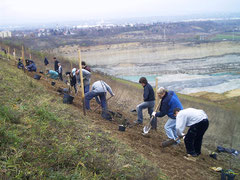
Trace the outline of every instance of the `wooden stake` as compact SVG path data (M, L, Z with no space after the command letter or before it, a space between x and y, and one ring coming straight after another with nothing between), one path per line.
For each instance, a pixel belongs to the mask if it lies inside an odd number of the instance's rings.
M85 101L84 88L83 79L82 66L81 57L80 50L78 50L79 62L79 69L80 73L81 87L82 95L83 109L84 115L86 115L85 106Z
M15 47L13 53L14 59L14 63L16 66L16 52Z
M30 60L32 60L32 56L30 52L29 56Z
M25 67L26 65L24 55L24 46L22 46L22 59L24 67L23 70L24 68L24 73L25 71Z
M157 103L158 101L158 97L157 93L158 87L158 77L156 77L155 82L155 90L156 88L155 93L155 97Z
M8 47L7 50L7 57L10 58L10 47Z

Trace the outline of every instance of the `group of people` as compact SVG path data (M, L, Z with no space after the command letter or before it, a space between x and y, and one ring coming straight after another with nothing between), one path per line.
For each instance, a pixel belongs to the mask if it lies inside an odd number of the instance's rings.
M152 125L153 130L157 128L157 118L160 117L168 116L168 119L164 127L167 137L174 140L178 144L180 143L180 139L184 138L185 147L188 155L195 157L201 154L201 148L203 136L209 125L208 117L204 111L202 110L191 108L184 109L178 97L174 91L167 91L165 88L161 87L157 90L157 95L161 100L158 112L154 111L155 101L155 94L153 89L144 76L139 79L139 83L143 86L144 90L143 97L143 102L137 106L137 110L136 108L138 119L133 123L136 125L143 123L143 116L142 109L148 109L149 116L153 118ZM107 107L106 93L109 92L111 96L115 96L110 86L106 82L99 80L93 83L91 91L90 92L91 70L83 60L82 65L82 70L83 80L85 99L85 108L90 111L90 103L91 99L95 98L97 103L101 105L102 109L102 116L106 113ZM62 67L60 62L54 56L54 70L47 70L47 74L53 79L59 79L63 81L62 73L63 73ZM71 86L74 87L75 93L77 93L77 84L81 85L80 70L76 68L72 68L71 72L67 72L66 75L69 76ZM26 68L29 71L36 71L37 69L35 63L31 60L26 60ZM20 58L19 60L18 68L24 68ZM47 66L49 63L46 57L43 62ZM183 133L186 127L190 127L186 134Z
M82 61L82 70L83 82L85 98L85 108L90 111L90 103L91 99L95 98L97 103L101 105L102 109L102 116L105 117L107 112L107 106L106 93L109 92L111 96L115 96L110 86L105 82L101 80L97 81L92 84L92 88L90 92L91 72L90 66L89 68L84 61ZM80 86L81 85L80 70L76 68L72 68L71 72L66 72L66 75L69 77L70 81L70 86L74 88L75 94L77 94L78 90L78 86ZM54 66L55 70L47 70L47 74L53 79L58 79L63 80L62 75L62 67L58 60L54 56ZM47 67L48 63L48 62L46 58L45 58L44 62Z
M203 136L208 128L209 124L208 117L204 111L198 109L192 108L188 108L184 109L178 97L174 91L167 91L165 88L161 87L157 90L157 96L161 99L161 103L158 112L154 111L155 100L154 91L151 85L150 85L145 77L141 77L138 82L143 86L144 90L143 97L143 102L137 106L138 119L133 123L138 124L143 124L143 118L142 109L148 109L148 113L154 120L152 124L153 129L157 129L157 117L163 117L166 115L169 117L164 127L167 137L174 140L176 144L180 144L180 139L183 138L188 156L195 157L201 155L201 149ZM186 127L190 127L186 134L183 133Z
M62 69L61 63L58 61L56 57L53 58L54 62L54 70L50 70L48 69L46 70L46 74L50 76L49 77L52 79L56 79L54 80L58 79L62 81L63 81L62 74L63 70ZM47 67L47 66L49 63L47 58L45 56L44 63L46 67Z
M25 68L26 69L30 72L36 72L37 71L37 67L34 61L32 60L26 59L25 62L26 66L24 68L24 65L21 59L19 57L17 66L20 70L21 69Z

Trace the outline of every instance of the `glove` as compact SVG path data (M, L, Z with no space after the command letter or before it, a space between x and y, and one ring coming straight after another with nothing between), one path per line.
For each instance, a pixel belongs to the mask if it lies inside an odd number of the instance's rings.
M179 136L179 138L183 138L184 139L185 138L185 134L183 132L181 136Z
M152 115L154 118L156 114L155 110L152 114Z
M115 96L115 94L112 94L112 96Z

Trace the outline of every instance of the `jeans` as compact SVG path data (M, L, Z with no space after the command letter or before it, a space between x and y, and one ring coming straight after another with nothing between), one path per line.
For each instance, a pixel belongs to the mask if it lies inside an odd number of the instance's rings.
M190 127L186 135L184 140L187 152L187 153L192 155L195 154L200 155L201 153L201 149L203 136L206 130L208 129L209 123L208 119L204 119L198 123L191 126Z
M151 118L151 114L152 114L155 103L155 101L146 101L144 102L143 102L137 106L137 108L138 120L136 120L140 123L144 122L143 121L143 117L142 110L148 108L148 113L150 116Z
M85 85L84 88L84 93L85 95L88 91L89 92L90 85Z
M106 93L104 92L98 92L90 91L91 92L87 92L85 95L85 105L86 109L88 109L89 111L90 107L90 100L95 97L96 100L99 105L100 103L103 110L104 110L108 109L107 108ZM100 97L100 101L99 99Z
M164 127L166 134L167 135L169 139L173 139L175 140L178 136L177 137L176 126L176 119L173 119L169 118ZM179 142L181 141L176 141Z

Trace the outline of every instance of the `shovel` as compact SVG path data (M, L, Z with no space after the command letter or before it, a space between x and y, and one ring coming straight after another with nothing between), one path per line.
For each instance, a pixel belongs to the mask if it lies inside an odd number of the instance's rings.
M174 144L179 140L184 137L183 135L183 137L179 137L174 140L174 139L167 140L163 142L162 141L161 147L165 148L166 147L170 146Z
M149 130L150 132L151 127L151 123L154 117L155 116L151 116L150 120L148 125L144 126L142 135L144 135L148 134ZM156 112L159 107L161 103L161 100L159 100L159 102L157 106L154 111Z
M101 108L101 104L97 104L99 105L92 111L95 112L96 112L96 111L100 106ZM107 100L106 98L106 102L108 102L108 100L109 100L114 96L110 96Z

